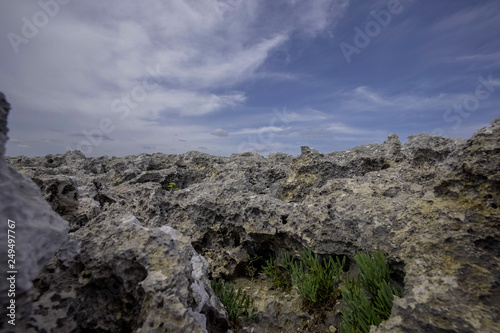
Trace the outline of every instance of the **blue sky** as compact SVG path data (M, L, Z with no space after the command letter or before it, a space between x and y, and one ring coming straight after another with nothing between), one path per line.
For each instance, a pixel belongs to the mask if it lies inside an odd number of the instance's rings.
M394 132L405 142L407 136L424 132L446 136L467 138L500 114L500 1L438 1L398 0L371 1L349 0L188 0L100 1L40 0L36 1L2 1L0 13L0 91L4 92L13 109L9 117L9 138L7 156L34 156L63 153L69 149L80 149L88 156L120 156L144 153L182 153L193 150L219 155L256 151L263 155L280 152L298 155L302 144L325 153L346 149L360 144L381 143Z

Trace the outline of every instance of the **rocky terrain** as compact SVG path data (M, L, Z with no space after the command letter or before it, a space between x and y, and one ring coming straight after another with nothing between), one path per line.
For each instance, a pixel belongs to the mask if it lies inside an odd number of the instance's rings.
M392 281L403 293L395 300L391 317L370 332L499 332L500 324L500 117L491 126L479 130L469 140L451 139L426 134L412 135L404 146L394 134L382 144L363 145L344 151L324 154L304 146L299 157L278 153L265 158L255 153L234 154L228 158L193 152L180 155L144 154L137 156L87 158L79 151L40 157L7 157L0 159L0 206L2 234L6 233L6 218L15 220L23 239L17 243L19 304L24 307L15 328L20 332L224 332L335 332L340 319L337 306L320 321L302 307L296 291L284 293L272 288L269 281L249 278L247 268L254 256L278 255L286 251L296 253L306 246L317 254L346 256L349 271L355 275L357 268L352 256L359 251L383 250L387 254ZM258 314L256 318L243 321L239 328L230 327L226 312L210 287L209 279L219 277L243 287L254 299ZM1 95L0 132L2 155L6 138L8 106ZM6 284L2 280L1 308L6 309ZM13 327L2 320L1 332L14 332ZM0 252L6 259L6 246Z

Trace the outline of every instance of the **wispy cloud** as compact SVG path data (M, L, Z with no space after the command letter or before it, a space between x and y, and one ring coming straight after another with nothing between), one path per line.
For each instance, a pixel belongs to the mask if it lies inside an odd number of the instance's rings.
M493 32L491 23L500 20L500 14L498 11L498 4L494 1L486 2L486 1L472 8L468 7L451 13L435 24L431 28L434 33L438 33L453 32L465 26L472 32L483 30L485 28Z
M327 129L337 134L341 134L360 135L364 135L373 133L373 131L371 131L364 129L352 127L345 124L336 122L337 123L332 123L328 125Z
M484 61L488 62L492 61L496 62L500 62L500 51L499 53L485 54L473 54L465 56L460 56L455 58L457 62L458 61Z
M268 132L272 132L277 134L284 133L290 133L288 132L290 128L284 128L273 126L262 126L264 127L254 128L245 128L232 132L231 133L231 134L238 135L243 135L256 134Z
M472 54L456 57L454 61L464 65L468 65L478 69L482 71L490 71L498 69L500 66L500 52L495 53L491 53L487 54L479 53Z
M450 94L440 93L433 96L420 95L409 93L402 93L389 95L378 92L366 86L360 86L350 91L339 92L338 96L342 98L341 103L343 109L351 111L366 112L364 111L379 112L407 112L411 111L432 112L445 109L449 107L458 100L464 96L459 94Z

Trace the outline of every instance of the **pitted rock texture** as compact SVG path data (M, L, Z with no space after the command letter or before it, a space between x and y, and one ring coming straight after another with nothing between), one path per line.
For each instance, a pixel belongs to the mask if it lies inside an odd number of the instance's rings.
M210 332L225 331L228 326L224 309L209 287L207 276L208 264L205 259L194 251L189 241L168 226L150 229L142 227L136 217L115 211L102 213L98 221L71 234L70 239L60 250L55 258L44 270L37 281L36 289L40 294L33 306L33 315L29 324L33 329L27 332L182 332Z
M0 93L0 233L2 237L0 251L1 260L0 267L2 274L0 281L0 332L12 332L29 318L31 310L32 295L32 282L51 259L61 245L66 241L68 232L68 223L52 210L48 203L41 196L39 187L30 179L7 165L4 159L5 145L7 138L7 116L11 106L6 102L4 94ZM12 314L11 309L7 310L7 306L11 306L11 299L15 300L15 316L6 316ZM6 277L15 277L15 283L11 284ZM8 324L9 320L17 325ZM18 272L13 274L7 271L13 271ZM14 293L15 297L8 296ZM9 225L15 226L9 229Z
M180 155L148 154L118 158L88 158L75 151L60 155L31 158L15 157L6 159L12 165L22 165L21 172L34 179L54 209L67 218L74 235L82 241L113 212L129 212L136 217L142 228L170 227L189 239L195 250L206 258L211 267L210 276L229 279L242 276L252 255L280 254L285 251L296 252L305 246L317 253L347 256L352 267L355 252L380 249L387 253L394 283L405 289L402 297L396 299L391 317L372 332L494 332L500 320L500 244L500 118L468 140L444 138L426 134L411 136L404 146L394 134L381 145L364 145L340 152L325 154L302 146L302 154L296 157L280 153L265 158L255 153L234 154L230 157L221 157L195 152ZM289 322L269 331L273 317L264 311L247 331L260 332L298 329L297 323ZM278 310L286 300L276 299L273 306ZM53 278L62 285L67 277ZM179 191L169 191L171 181Z

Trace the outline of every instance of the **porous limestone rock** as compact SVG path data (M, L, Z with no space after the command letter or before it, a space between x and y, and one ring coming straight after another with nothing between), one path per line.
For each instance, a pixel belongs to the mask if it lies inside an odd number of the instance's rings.
M225 311L211 289L207 278L208 262L193 249L189 241L170 227L156 228L144 228L132 214L111 210L101 214L98 221L71 233L70 239L61 249L53 260L44 270L37 281L38 299L34 303L33 315L29 324L33 328L28 332L143 332L214 332L225 331L228 326Z
M304 146L301 155L273 154L266 158L254 153L235 154L229 157L221 157L195 152L180 155L148 154L118 158L86 158L76 152L35 158L15 157L6 159L12 165L22 165L21 172L33 178L42 189L54 187L57 191L43 191L53 207L71 207L64 212L72 225L72 239L88 246L79 254L89 253L85 260L104 256L91 249L101 243L90 239L105 230L111 242L120 242L120 237L128 237L130 256L106 250L110 257L108 274L119 269L113 261L141 257L140 265L151 272L150 264L136 247L159 228L176 231L177 237L187 237L195 250L206 259L211 268L207 275L229 279L245 277L247 264L253 256L279 255L285 251L298 252L305 246L322 255L343 255L348 257L347 267L355 271L354 254L359 251L383 250L388 256L392 281L403 293L396 299L391 317L377 328L372 328L372 332L494 332L500 320L500 164L500 118L468 140L446 138L425 134L410 137L404 146L396 135L390 136L384 143L360 146L344 151L325 154ZM293 330L313 321L313 314L290 314L292 307L283 305L288 299L277 297L261 312L256 320L246 323L241 332L274 332ZM171 301L179 305L179 321L198 316L186 314L186 303L176 303L200 288L196 283L190 290L183 281L172 281L181 289ZM141 302L143 280L125 283L127 290L123 294ZM126 212L135 215L137 225L127 225L110 216L111 212ZM310 328L325 331L338 324L338 314L332 313L322 327ZM71 184L76 188L73 202L63 195L63 184ZM197 313L199 299L208 299L202 291L191 297L191 309ZM47 270L44 275L62 287L66 278ZM179 261L203 263L203 259L190 257ZM43 295L49 292L40 287L41 297L53 297ZM186 274L201 275L197 269ZM175 183L176 191L168 187L171 182ZM138 319L148 321L141 314Z

